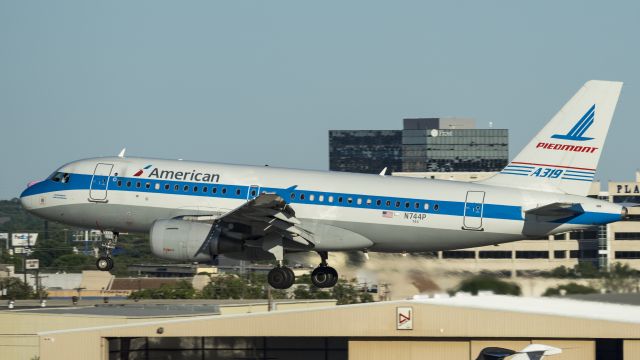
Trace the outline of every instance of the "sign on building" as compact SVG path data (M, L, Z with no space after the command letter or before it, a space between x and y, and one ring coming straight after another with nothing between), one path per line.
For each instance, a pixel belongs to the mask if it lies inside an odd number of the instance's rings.
M8 240L9 238L8 236L10 235L7 233L0 233L0 240Z
M34 246L36 242L38 234L39 233L13 233L12 236L12 246L17 247L27 247Z
M413 314L412 307L397 307L396 322L397 330L413 330Z
M25 268L28 270L34 270L39 269L39 259L26 259L25 264Z

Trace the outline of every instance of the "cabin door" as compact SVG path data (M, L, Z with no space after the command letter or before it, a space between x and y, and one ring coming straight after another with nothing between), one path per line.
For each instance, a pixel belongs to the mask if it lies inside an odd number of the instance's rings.
M111 172L113 168L113 164L99 163L95 167L94 173L91 180L90 186L89 201L96 202L107 202L107 193L109 182Z
M463 229L472 230L482 230L484 199L485 195L485 191L468 191L466 197L463 220Z

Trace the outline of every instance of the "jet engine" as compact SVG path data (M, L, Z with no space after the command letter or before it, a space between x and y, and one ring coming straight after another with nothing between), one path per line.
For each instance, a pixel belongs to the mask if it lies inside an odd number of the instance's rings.
M192 221L178 220L159 220L155 221L150 230L150 243L152 252L154 255L165 259L187 261L207 261L212 259L216 255L228 253L240 253L244 252L244 241L239 239L230 238L223 235L221 229L212 229L213 224Z

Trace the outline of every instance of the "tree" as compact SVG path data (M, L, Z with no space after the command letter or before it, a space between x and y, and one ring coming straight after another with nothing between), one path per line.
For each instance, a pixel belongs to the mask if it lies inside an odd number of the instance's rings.
M496 294L509 295L513 295L517 296L521 295L521 289L517 284L505 281L490 275L478 275L473 277L463 280L458 286L456 291L468 292L477 295L479 291L491 291Z
M89 256L78 254L66 254L68 255L63 255L57 258L53 261L52 266L57 269L69 272L78 272L82 270L89 269L94 269L95 265L95 258Z
M34 290L30 285L25 283L21 280L17 278L10 277L6 278L0 279L0 289L7 289L7 294L1 298L8 299L30 299L36 297L36 294Z
M245 278L229 274L212 277L210 283L204 287L200 294L200 297L210 299L267 299L266 288L266 276L251 273ZM277 298L281 298L285 296L276 291L272 291L272 297Z
M558 296L564 294L568 295L583 294L587 294L598 293L597 289L592 287L579 284L574 282L566 284L548 288L542 296Z
M164 284L155 289L144 289L132 292L129 297L132 299L190 299L195 298L196 292L191 283L184 280L176 282L175 284Z
M602 286L607 292L620 293L628 293L638 289L638 281L636 277L637 271L634 270L627 264L618 263L613 264L609 272L603 274Z
M295 299L328 299L332 298L331 292L317 288L317 287L307 284L301 284L297 285L293 292Z

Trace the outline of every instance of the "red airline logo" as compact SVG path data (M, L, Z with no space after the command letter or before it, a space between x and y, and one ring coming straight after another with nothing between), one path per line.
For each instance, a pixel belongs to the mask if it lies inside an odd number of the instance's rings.
M543 142L539 142L535 148L541 148L549 150L553 150L573 152L592 153L596 152L598 149L597 147L572 145L553 143Z

